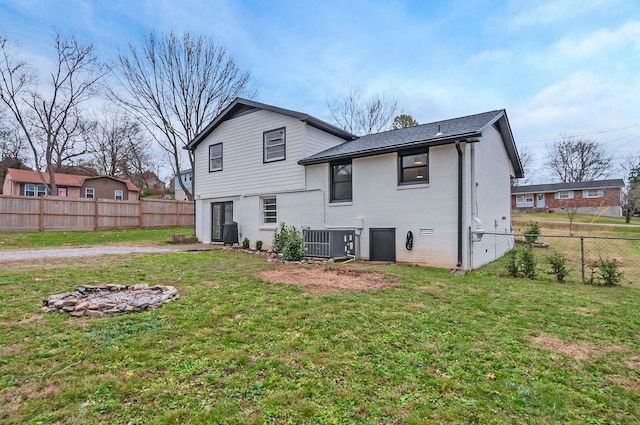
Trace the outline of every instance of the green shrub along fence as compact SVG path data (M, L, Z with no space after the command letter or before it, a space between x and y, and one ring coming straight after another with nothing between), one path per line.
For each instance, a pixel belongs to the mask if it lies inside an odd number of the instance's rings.
M502 243L506 248L515 245L514 250L530 246L535 264L535 279L559 280L557 276L559 270L564 282L606 284L607 278L616 277L616 272L620 273L618 283L628 285L640 286L640 238L632 238L597 236L540 235L520 233L499 233L483 232L483 238L493 238L499 247ZM498 264L506 272L510 257L508 253ZM525 256L524 261L529 261Z

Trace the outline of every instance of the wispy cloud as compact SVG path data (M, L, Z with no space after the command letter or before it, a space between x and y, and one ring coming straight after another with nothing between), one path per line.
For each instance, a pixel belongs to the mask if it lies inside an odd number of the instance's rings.
M605 0L592 0L588 1L580 0L543 0L537 1L525 2L522 8L523 2L518 1L510 3L511 9L521 9L511 17L507 22L508 27L513 30L520 30L535 26L546 26L550 24L564 21L568 21L579 15L590 13L604 6L608 7L612 7L611 1Z
M562 134L578 133L596 129L608 128L625 123L640 123L635 112L640 108L640 102L635 94L640 90L640 78L628 81L616 82L591 73L581 71L573 74L564 79L546 87L530 99L525 99L514 111L512 122L522 133L532 135L558 136ZM619 104L626 104L628 108L620 108Z
M564 39L553 46L554 49L559 56L566 58L588 58L603 53L607 54L612 49L616 49L622 47L629 47L636 50L640 50L640 21L632 21L613 29L607 28L603 28L582 38L574 37Z

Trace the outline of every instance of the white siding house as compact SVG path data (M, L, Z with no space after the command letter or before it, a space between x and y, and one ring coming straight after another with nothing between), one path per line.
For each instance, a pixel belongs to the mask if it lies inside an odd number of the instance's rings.
M489 232L510 232L510 178L522 177L522 170L505 111L501 110L359 137L304 114L243 99L236 99L187 147L195 151L196 236L205 243L222 241L222 223L232 220L238 223L240 239L263 240L265 249L271 245L274 230L282 222L315 230L349 230L355 242L354 254L361 259L406 262L442 267L468 269L477 267L502 255L511 245L490 235L474 238L471 231L482 226Z

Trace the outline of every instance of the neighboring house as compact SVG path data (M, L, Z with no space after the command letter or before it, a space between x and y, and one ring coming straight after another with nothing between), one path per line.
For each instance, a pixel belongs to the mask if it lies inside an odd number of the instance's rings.
M177 200L187 200L187 197L183 187L187 189L187 190L191 190L192 186L192 170L190 169L181 172L180 175L174 175L173 185L175 189L175 193L174 198ZM182 180L183 186L180 185L179 180Z
M517 212L562 212L569 208L575 208L577 213L618 217L622 217L622 191L625 182L621 179L608 180L532 185L512 187L512 211Z
M138 200L140 189L130 181L108 176L85 176L59 173L55 173L55 178L58 189L57 196L72 198L109 199L122 200ZM9 168L3 186L3 194L21 196L44 196L48 194L38 172L29 170L13 169ZM43 173L46 184L50 183L48 173Z
M367 260L397 261L464 269L477 267L504 254L513 245L493 237L471 237L470 231L487 222L488 230L507 233L511 230L510 178L522 177L522 169L505 110L500 110L359 137L306 114L243 99L236 99L186 147L195 151L196 236L205 243L222 241L224 223L232 220L238 223L240 239L261 240L268 249L278 223L306 227L324 234L331 230L349 232L348 238L354 237L355 256Z
M165 182L160 179L157 174L152 171L145 171L141 173L135 173L131 176L131 180L137 187L141 188L144 192L144 196L150 196L148 195L159 196L163 195L168 191Z

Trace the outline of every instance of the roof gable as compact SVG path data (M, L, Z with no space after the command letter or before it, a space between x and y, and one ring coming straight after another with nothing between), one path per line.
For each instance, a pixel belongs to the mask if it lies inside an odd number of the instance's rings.
M116 177L110 176L89 176L85 177L84 182L87 182L91 180L109 179L112 180L122 183L126 184L127 190L130 191L135 192L139 192L140 190L134 183L129 180L121 179Z
M264 110L292 117L304 122L309 125L325 132L346 140L350 140L357 137L350 133L326 122L304 113L277 107L241 98L237 98L226 108L202 131L184 148L192 151L201 142L222 123L228 120L252 113L259 110Z
M598 189L611 188L624 188L624 181L621 179L610 179L608 180L589 181L577 182L568 182L544 184L520 186L512 187L511 194L532 193L555 192L566 190Z

